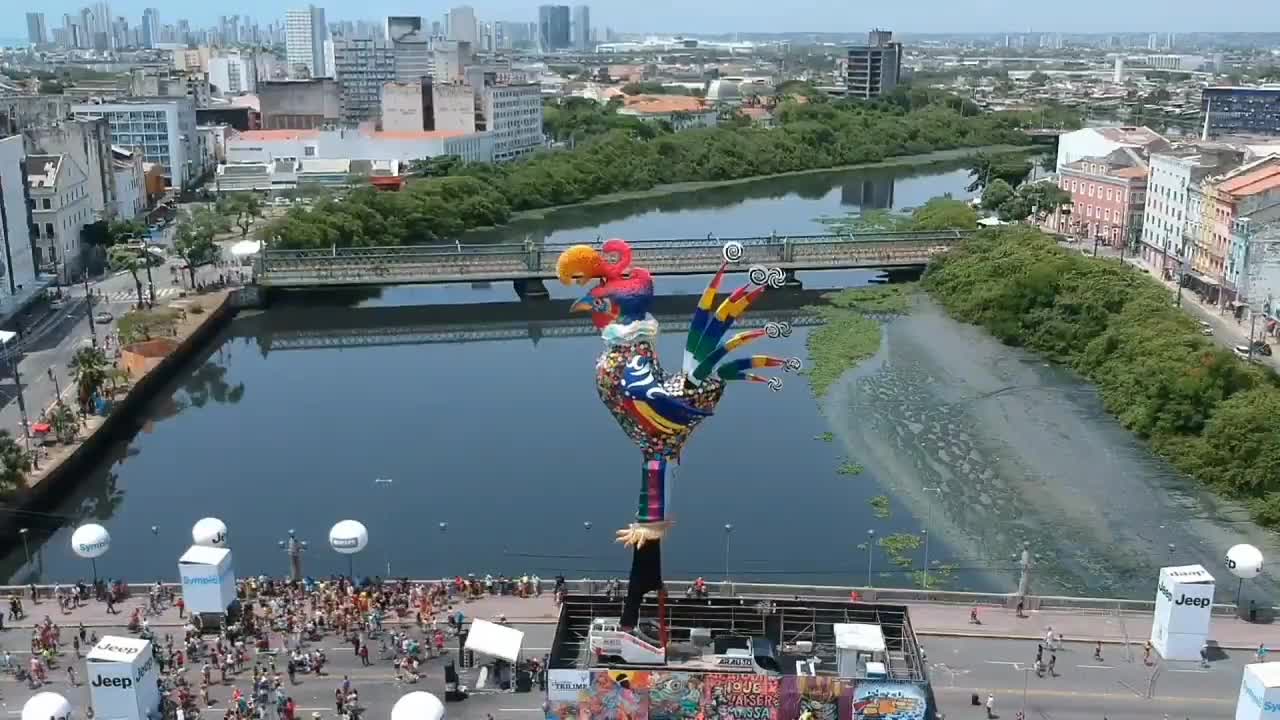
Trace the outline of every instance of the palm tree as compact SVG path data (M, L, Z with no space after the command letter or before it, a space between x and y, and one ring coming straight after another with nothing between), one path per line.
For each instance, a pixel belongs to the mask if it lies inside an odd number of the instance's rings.
M0 492L5 493L11 492L25 486L26 475L31 469L31 459L29 454L17 443L8 430L0 430Z
M82 413L91 412L93 398L100 394L108 378L107 360L103 352L96 347L92 348L80 348L73 356L70 363L74 379L77 385L79 406Z

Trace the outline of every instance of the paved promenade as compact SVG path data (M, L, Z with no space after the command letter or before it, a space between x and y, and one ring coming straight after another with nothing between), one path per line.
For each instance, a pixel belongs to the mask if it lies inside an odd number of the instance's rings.
M1028 611L1025 618L1017 618L1014 611L992 606L979 606L980 625L969 623L969 605L913 602L908 604L912 623L918 635L929 636L1016 639L1034 640L1043 638L1050 627L1068 641L1142 645L1150 636L1152 619L1150 613L1063 609ZM501 613L513 624L554 624L559 613L549 592L540 597L525 599L508 596L490 596L477 600L459 602L454 607L470 618L491 619ZM23 598L28 616L20 621L6 621L6 627L30 627L48 615L60 625L73 626L82 622L88 627L118 626L126 623L131 610L144 604L145 595L137 594L116 607L120 614L108 615L104 604L93 602L69 613L60 613L54 600L45 600L33 606L28 597ZM1210 643L1225 649L1252 650L1262 642L1269 648L1280 649L1280 623L1251 623L1234 617L1215 615L1211 624ZM153 627L179 626L183 624L174 608L148 620Z

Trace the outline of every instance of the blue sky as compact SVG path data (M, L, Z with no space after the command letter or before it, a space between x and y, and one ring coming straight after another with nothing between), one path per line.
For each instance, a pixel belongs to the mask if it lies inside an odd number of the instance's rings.
M1048 3L1007 0L912 0L900 3L854 3L825 0L788 0L784 2L744 2L740 0L702 0L692 3L661 3L657 6L633 0L599 0L591 2L593 26L610 26L622 32L673 32L862 31L872 26L917 32L1038 31L1079 32L1163 31L1190 32L1253 30L1259 18L1277 18L1275 0L1224 0L1207 9L1203 3L1190 0L1138 0L1128 3L1094 0ZM214 25L219 14L246 14L263 25L283 17L285 9L302 4L288 0L221 0L215 3L167 3L156 0L114 0L111 12L137 22L145 6L160 7L163 22L183 15L196 26ZM322 2L330 19L373 19L392 14L419 14L435 20L443 16L449 5L398 0L366 0L362 2ZM86 3L79 0L8 0L0 11L0 37L25 37L25 11L45 11L50 28L60 25L62 13L75 12ZM471 3L481 20L534 20L538 1L494 0Z

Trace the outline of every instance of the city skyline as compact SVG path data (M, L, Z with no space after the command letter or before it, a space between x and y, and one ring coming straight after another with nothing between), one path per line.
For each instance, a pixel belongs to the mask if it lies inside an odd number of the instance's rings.
M759 6L748 8L710 3L655 12L652 7L611 0L590 3L592 25L634 33L678 33L705 34L738 32L859 33L872 26L889 27L900 33L1021 32L1028 31L1078 33L1125 32L1250 32L1242 18L1264 16L1271 8L1267 0L1231 0L1207 16L1189 13L1189 4L1145 2L1118 7L1095 0L1064 6L1015 5L1007 0L979 0L977 7L934 0L925 0L902 7L884 7L874 14L849 10L812 0L771 7ZM269 3L228 0L209 9L182 15L172 10L165 14L186 17L194 26L215 26L220 16L238 14L264 25L283 20L287 10L305 7L305 3L276 0ZM329 21L375 19L399 15L444 16L451 4L409 6L388 0L360 3L359 16L348 14L342 6L324 7ZM9 5L0 15L10 40L22 38L26 12L43 12L53 28L64 13L77 13L87 4L81 0L63 0L37 6ZM472 4L477 17L486 20L537 20L539 4L499 0ZM154 0L118 0L110 4L114 16L123 16L136 23Z

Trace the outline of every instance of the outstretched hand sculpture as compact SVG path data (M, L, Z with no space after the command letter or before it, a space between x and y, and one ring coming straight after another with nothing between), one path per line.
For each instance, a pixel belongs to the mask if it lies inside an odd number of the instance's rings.
M643 594L662 587L659 542L669 529L667 463L679 461L681 451L695 428L714 411L727 382L737 380L766 383L778 391L782 380L750 372L759 368L800 369L800 360L757 355L722 362L728 353L762 337L789 336L791 328L782 322L725 337L735 322L769 286L782 286L782 270L751 267L749 283L729 294L718 306L715 302L728 265L742 259L743 246L730 242L723 247L724 263L701 296L690 325L680 372L667 375L659 364L655 347L660 328L650 312L654 296L653 278L646 269L631 267L631 246L621 239L606 240L599 252L587 244L570 247L558 257L557 274L564 285L596 283L571 309L590 312L593 323L600 330L606 347L597 364L597 388L603 402L644 456L636 521L617 533L618 540L635 549L623 626L633 628Z

